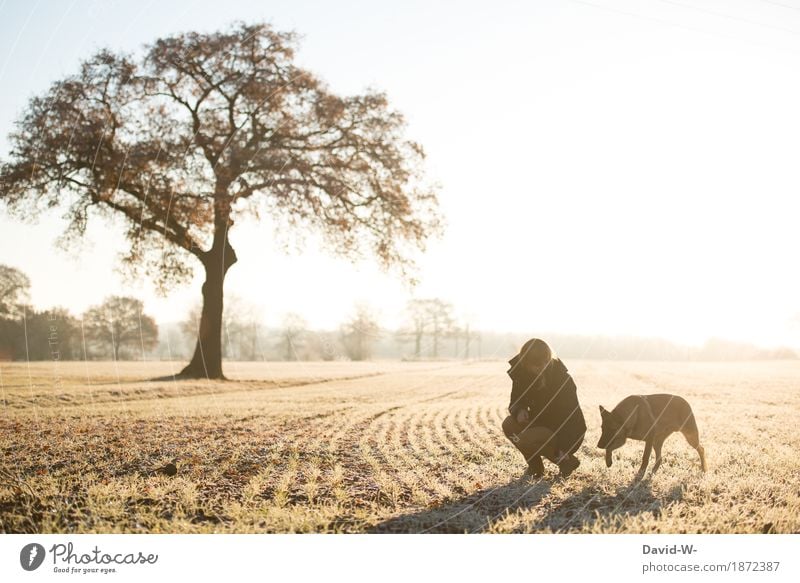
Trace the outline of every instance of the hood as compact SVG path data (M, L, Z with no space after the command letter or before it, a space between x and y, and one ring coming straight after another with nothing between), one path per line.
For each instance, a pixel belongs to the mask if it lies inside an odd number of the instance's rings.
M521 358L521 354L517 354L508 361L511 366L506 372L513 381L525 375L527 371L522 366L520 362ZM560 378L569 371L560 358L553 358L550 363L546 372L547 377L552 375Z

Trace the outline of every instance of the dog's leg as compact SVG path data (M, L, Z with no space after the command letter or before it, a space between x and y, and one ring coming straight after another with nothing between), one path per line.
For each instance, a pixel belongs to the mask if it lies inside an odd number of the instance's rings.
M704 474L707 470L706 460L705 457L704 448L700 445L698 443L697 450L700 458L701 464L701 469Z
M666 437L667 436L657 436L653 442L653 446L656 458L654 466L651 471L651 476L654 475L659 468L661 464L662 460L661 450Z
M693 429L684 429L683 433L688 443L698 452L700 459L702 472L706 472L707 468L706 464L704 448L700 445L699 436L695 425Z
M652 438L648 438L645 444L645 448L641 465L636 477L637 480L641 480L643 477L649 462L649 458L653 447L653 443Z

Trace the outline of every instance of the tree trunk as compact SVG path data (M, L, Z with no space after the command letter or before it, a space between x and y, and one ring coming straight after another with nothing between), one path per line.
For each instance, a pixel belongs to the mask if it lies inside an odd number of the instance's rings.
M112 344L113 356L115 362L119 362L119 354L121 342L121 336L117 320L112 317L110 329L110 332Z
M236 262L237 257L227 238L228 227L221 227L218 221L212 247L201 259L205 269L206 278L202 287L203 303L196 347L190 363L177 375L181 378L194 378L225 379L222 369L222 328L224 279L228 269Z

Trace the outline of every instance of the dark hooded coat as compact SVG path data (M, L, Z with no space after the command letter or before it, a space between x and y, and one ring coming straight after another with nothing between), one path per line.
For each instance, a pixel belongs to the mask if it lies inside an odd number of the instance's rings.
M545 370L543 386L537 389L533 384L535 380L520 363L519 353L509 361L511 368L507 371L512 380L512 387L509 411L514 418L521 409L527 409L530 417L529 427L544 426L555 433L557 446L564 452L574 453L580 445L586 430L586 424L577 397L577 387L563 362L557 358L552 359Z

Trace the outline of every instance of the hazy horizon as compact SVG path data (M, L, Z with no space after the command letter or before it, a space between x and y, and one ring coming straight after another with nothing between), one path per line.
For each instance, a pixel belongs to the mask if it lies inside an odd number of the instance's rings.
M303 35L297 60L341 93L358 93L371 86L387 92L390 102L408 118L408 136L422 144L428 154L428 176L438 183L447 230L419 259L421 283L413 297L439 297L453 303L457 314L478 329L520 333L541 329L566 334L651 337L694 346L715 337L766 347L800 347L800 274L794 267L800 236L795 226L800 179L793 166L800 157L800 83L793 68L800 50L800 10L767 3L706 1L691 7L655 0L645 3L620 0L517 3L410 3L395 7L368 3L278 2L172 3L153 12L153 3L117 2L107 5L79 0L71 4L7 2L0 7L0 160L8 156L6 137L30 97L41 93L100 47L129 52L172 32L222 29L234 20L262 20ZM240 261L229 271L225 290L263 308L264 323L275 327L286 312L299 312L313 328L332 328L347 317L356 301L366 301L379 311L384 327L398 327L410 292L396 276L383 274L370 261L355 265L328 256L312 236L304 253L283 255L268 222L239 221L230 235ZM141 296L147 312L162 322L179 321L200 298L200 269L194 281L159 299L148 280L129 285L113 271L125 243L119 229L95 221L83 248L68 255L52 245L64 227L56 211L32 226L8 219L0 205L0 263L15 266L30 275L34 307L64 306L77 314L111 294Z

